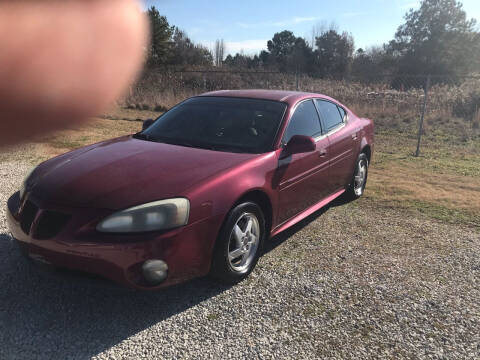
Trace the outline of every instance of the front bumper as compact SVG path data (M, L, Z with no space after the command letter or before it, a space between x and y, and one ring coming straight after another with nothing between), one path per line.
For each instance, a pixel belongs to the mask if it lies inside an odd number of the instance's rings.
M21 203L18 192L7 201L7 221L10 231L23 251L31 257L54 266L93 273L127 286L142 289L156 289L184 281L196 277L206 275L209 271L213 247L217 231L216 221L211 217L168 232L125 235L102 234L95 230L95 224L112 211L83 208L68 208L52 204L46 204L29 193ZM156 286L149 285L142 273L142 266L144 262L152 259L164 260L168 265L168 275L164 282ZM68 214L68 220L60 230L53 232L38 229L50 224L42 220L51 212ZM27 201L30 206L38 210L29 212L34 213L27 225L21 215L25 209Z

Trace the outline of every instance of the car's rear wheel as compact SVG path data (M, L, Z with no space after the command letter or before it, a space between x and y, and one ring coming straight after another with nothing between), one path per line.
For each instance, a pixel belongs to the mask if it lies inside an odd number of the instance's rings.
M351 183L346 193L347 197L351 199L357 199L363 195L367 181L368 173L368 168L369 164L367 155L365 153L361 153L358 157L355 166L354 175Z
M232 209L227 218L218 237L214 251L211 272L211 276L222 281L229 283L235 283L244 279L248 276L255 266L261 253L265 235L265 222L263 213L260 207L256 204L252 202L245 202Z

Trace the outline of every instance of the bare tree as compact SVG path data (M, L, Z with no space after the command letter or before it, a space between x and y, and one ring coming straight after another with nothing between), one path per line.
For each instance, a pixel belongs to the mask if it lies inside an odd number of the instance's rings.
M318 24L313 25L310 34L310 38L308 41L308 45L313 49L315 49L316 45L316 38L317 38L323 35L327 32L331 30L338 32L339 28L337 24L333 21L330 24L325 20L322 21L317 23Z
M217 39L215 43L214 56L214 58L215 66L220 67L222 66L226 49L225 43L223 39Z

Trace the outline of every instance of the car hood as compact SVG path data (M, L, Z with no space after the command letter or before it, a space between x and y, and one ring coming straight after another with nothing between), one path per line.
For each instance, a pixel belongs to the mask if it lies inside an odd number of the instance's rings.
M220 172L250 159L257 155L214 151L146 141L128 136L107 141L76 150L45 162L36 169L29 181L31 190L37 197L50 203L84 207L94 207L112 209L121 209L131 206L161 199L183 195L196 184Z

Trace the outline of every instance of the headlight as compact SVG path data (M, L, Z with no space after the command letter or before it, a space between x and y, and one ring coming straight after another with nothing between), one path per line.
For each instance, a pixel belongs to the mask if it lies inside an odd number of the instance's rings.
M36 168L35 167L31 169L25 177L21 185L19 190L20 194L20 199L23 199L24 196L26 191L27 185L28 180Z
M98 231L110 233L131 233L164 230L186 225L188 220L190 205L189 200L182 198L171 199L158 201L145 204L120 211L109 216L100 222L96 227Z

